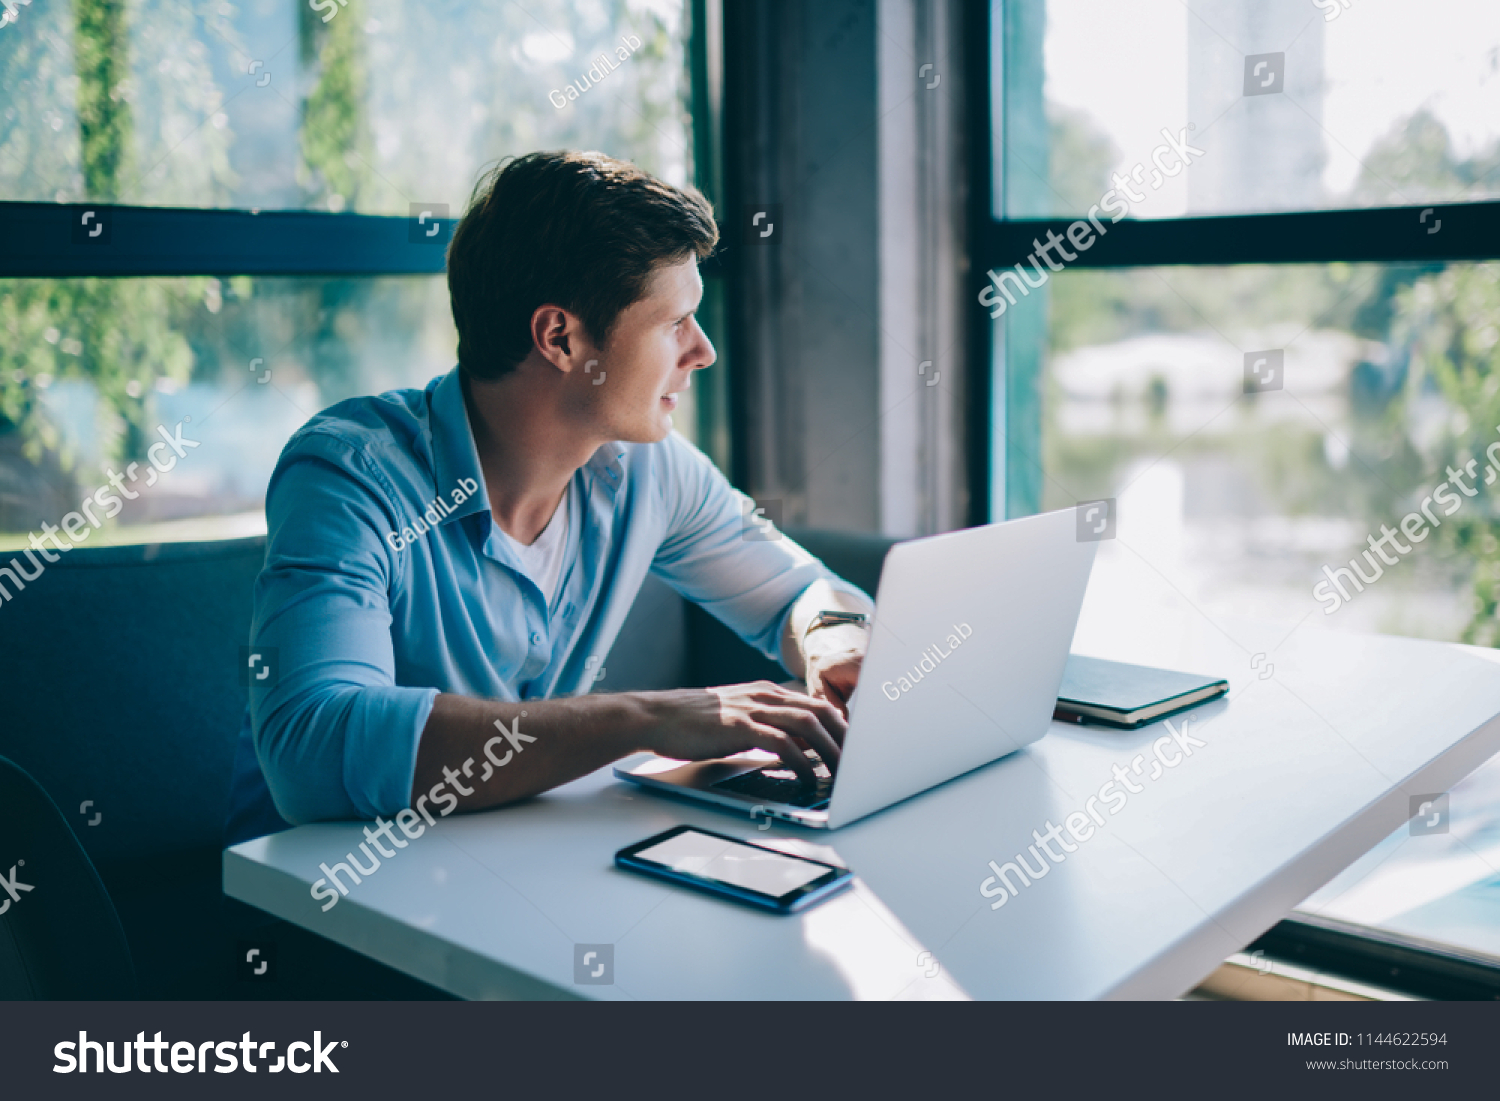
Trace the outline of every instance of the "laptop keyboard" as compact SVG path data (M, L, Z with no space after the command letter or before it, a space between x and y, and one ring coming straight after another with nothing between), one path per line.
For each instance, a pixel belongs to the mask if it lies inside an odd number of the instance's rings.
M830 797L833 781L832 775L814 752L807 754L814 765L816 780L811 783L804 781L791 769L770 767L748 772L714 784L714 788L759 800L785 804L804 809L826 809Z

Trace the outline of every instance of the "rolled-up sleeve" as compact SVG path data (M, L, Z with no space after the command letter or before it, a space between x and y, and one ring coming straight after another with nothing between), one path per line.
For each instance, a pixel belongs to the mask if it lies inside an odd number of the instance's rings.
M781 531L752 527L747 531L746 522L755 503L735 489L703 453L674 432L663 451L667 469L657 481L667 522L667 533L653 560L652 570L685 598L699 604L765 657L781 662L780 644L787 619L797 598L814 582L827 579L835 588L869 599L860 589L839 577Z
M379 471L348 441L312 433L286 450L267 491L268 557L255 587L251 646L274 653L275 682L251 692L252 732L257 755L278 812L291 823L393 814L408 804L418 742L439 690L396 685L391 629L391 587L395 562L384 535L397 527L390 494L381 488Z

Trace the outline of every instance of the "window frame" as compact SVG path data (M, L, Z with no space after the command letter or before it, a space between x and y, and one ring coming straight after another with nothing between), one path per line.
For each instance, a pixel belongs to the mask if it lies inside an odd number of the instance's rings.
M1150 219L1124 218L1068 265L1070 269L1352 262L1482 261L1500 259L1500 199L1471 202ZM996 218L994 206L1004 207L1006 173L1005 104L995 76L1003 76L1008 33L1046 9L1038 0L991 0L989 4L968 6L966 35L969 102L981 106L971 134L970 243L974 273L1021 264L1048 230L1062 234L1077 218ZM992 323L982 310L976 310L972 343L984 382L970 395L978 428L970 455L971 517L975 524L1023 514L1040 506L1040 407L1034 402L1007 402L1003 349L1008 335L1009 315ZM1010 474L992 445L997 426L1026 471ZM1442 218L1443 232L1434 234L1422 215ZM994 486L1003 477L1010 485Z
M443 232L423 244L408 240L410 218L310 211L256 211L230 208L206 209L0 200L0 236L8 245L0 255L0 278L50 278L247 275L256 276L370 276L444 273L445 247L452 233L452 220L443 219ZM109 242L97 244L75 239L74 230L91 211L109 226Z
M1486 261L1500 259L1500 199L1474 202L1150 219L1123 218L1068 265L1071 270L1159 266L1285 265L1344 262ZM1003 90L994 78L1003 74L1008 29L1044 10L1044 0L995 0L966 7L967 101L978 106L970 137L970 288L978 286L973 276L1022 263L1049 229L1061 235L1077 218L997 218L995 205L1003 209L1006 162L1004 136ZM1428 997L1500 999L1500 964L1455 946L1435 944L1380 929L1295 914L1277 923L1247 949ZM1007 392L1005 344L1013 313L994 320L976 305L971 339L975 365L970 403L977 429L970 449L971 509L973 523L984 523L1035 510L1040 499L1040 399L1021 405L994 398ZM1018 503L1002 455L997 467L996 438L1007 440L1007 453L1018 453L1036 490ZM1442 219L1443 233L1430 233L1422 214L1429 211Z
M111 203L65 203L0 199L0 279L124 278L186 276L297 276L334 278L446 274L446 249L458 216L442 219L442 233L415 242L410 236L410 217L286 209L189 208ZM694 182L718 208L722 200L722 0L683 0L687 92ZM699 266L707 287L700 321L721 354L718 374L701 381L695 428L700 445L723 471L729 472L734 423L726 360L725 268L717 251ZM109 240L95 244L73 232L90 210L108 223Z

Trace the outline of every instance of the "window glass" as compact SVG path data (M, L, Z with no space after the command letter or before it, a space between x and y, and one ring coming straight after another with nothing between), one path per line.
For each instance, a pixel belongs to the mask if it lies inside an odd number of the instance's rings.
M1049 320L1043 390L1043 507L1114 497L1117 538L1100 543L1096 577L1159 577L1164 609L1185 599L1211 620L1241 615L1306 627L1391 633L1495 646L1500 633L1500 268L1497 264L1297 265L1062 271L1041 292ZM1500 954L1500 765L1498 760L1453 789L1443 830L1414 835L1407 826L1306 904L1313 911Z
M419 387L454 366L456 345L444 280L429 275L348 279L240 278L0 280L0 368L2 411L15 427L0 437L0 538L5 545L58 520L118 473L138 495L87 538L93 542L225 537L246 530L264 530L262 507L266 483L286 438L315 413L341 399L401 387ZM172 469L154 472L147 454L162 432L194 442L155 456Z
M1453 202L1500 197L1500 6L1489 0L1451 0L1438 6L1409 0L1138 0L1129 4L1103 4L1090 0L1046 0L1044 21L1011 20L1003 71L1011 91L1004 129L1005 213L1008 217L1075 216L1113 191L1137 218Z
M1500 965L1500 758L1495 758L1446 792L1418 799L1412 819L1298 907L1299 912L1371 926L1488 955Z
M601 149L681 185L690 177L682 0L529 0L525 5L460 2L402 3L397 0L134 0L124 5L44 3L16 7L14 22L0 28L0 86L12 91L0 113L0 191L7 199L120 202L140 205L353 211L407 216L413 203L461 210L481 169L503 157L545 148Z
M273 277L29 280L0 280L0 414L10 425L0 436L0 549L12 546L78 507L78 502L135 462L139 494L88 538L93 542L220 538L265 528L261 511L267 481L286 439L308 418L341 399L422 385L455 366L457 343L444 279L432 276L387 276L337 279ZM193 442L167 472L152 475L147 454L163 428L174 437L178 427ZM673 421L688 439L695 439L696 408L694 389L683 392Z
M461 213L480 172L503 157L546 148L601 149L680 185L691 177L683 0L536 0L523 4L378 0L131 0L125 4L47 3L13 6L0 27L0 86L12 92L0 109L0 195L12 199L411 215L413 205ZM211 537L257 523L266 478L286 437L310 415L341 398L420 384L453 366L456 341L441 277L359 279L234 278L5 280L0 291L0 538L55 523L106 478L144 460L157 428L190 417L201 443L125 507L95 538ZM674 419L691 438L697 417L690 390Z

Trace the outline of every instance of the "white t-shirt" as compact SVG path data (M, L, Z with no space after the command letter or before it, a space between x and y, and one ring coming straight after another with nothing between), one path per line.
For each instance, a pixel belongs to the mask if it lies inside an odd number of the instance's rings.
M523 545L509 536L524 570L537 584L550 606L560 578L567 542L572 486L570 482L556 510L544 529L530 546Z

